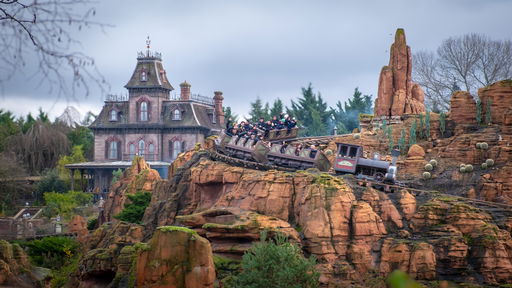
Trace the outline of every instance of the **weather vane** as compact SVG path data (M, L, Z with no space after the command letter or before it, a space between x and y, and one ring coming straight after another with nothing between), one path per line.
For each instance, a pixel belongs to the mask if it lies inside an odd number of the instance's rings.
M149 36L147 36L146 44L147 46L147 55L149 58L150 51L150 49L149 51L150 47L151 41Z

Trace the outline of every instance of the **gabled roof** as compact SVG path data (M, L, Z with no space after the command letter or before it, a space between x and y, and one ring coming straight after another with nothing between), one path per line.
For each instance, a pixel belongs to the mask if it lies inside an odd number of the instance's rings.
M146 54L139 53L139 57L137 57L137 64L133 73L125 88L129 89L140 88L160 88L165 89L170 91L174 90L174 89L167 79L166 72L163 66L160 55L159 53L153 53L149 52ZM141 74L145 73L145 81Z

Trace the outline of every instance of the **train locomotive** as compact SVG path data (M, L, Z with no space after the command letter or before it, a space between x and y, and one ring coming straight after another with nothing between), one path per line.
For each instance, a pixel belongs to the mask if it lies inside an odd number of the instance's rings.
M297 133L287 133L285 128L283 131L276 131L264 140L258 141L254 139L228 135L223 131L215 142L216 150L222 154L239 159L249 161L253 161L262 164L268 164L280 167L296 170L304 170L310 168L316 168L323 172L327 172L332 168L336 174L353 174L359 179L368 180L391 184L395 182L397 171L396 161L400 151L395 149L392 152L393 159L391 163L387 161L383 161L377 158L369 159L363 157L363 146L343 143L337 143L337 149L333 167L324 151L307 148L297 150L296 146L291 144L287 144L282 140L288 137L288 141L292 140Z

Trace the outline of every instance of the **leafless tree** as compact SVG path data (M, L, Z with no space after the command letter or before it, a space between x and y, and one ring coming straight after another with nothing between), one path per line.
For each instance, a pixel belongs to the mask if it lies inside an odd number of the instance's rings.
M11 79L16 72L34 70L33 75L41 83L48 83L51 90L56 89L59 95L75 97L77 89L84 89L87 96L93 85L99 87L103 92L109 87L104 78L99 72L92 58L76 50L81 44L76 38L76 32L89 27L95 26L104 29L107 25L92 20L96 12L92 0L0 0L0 72L0 85ZM36 67L29 67L37 62Z
M448 110L451 94L456 90L465 90L475 95L478 88L488 85L500 80L512 78L512 41L493 40L483 35L475 34L468 34L461 37L445 39L436 52L421 51L414 54L413 73L414 81L424 86L427 104L434 110Z

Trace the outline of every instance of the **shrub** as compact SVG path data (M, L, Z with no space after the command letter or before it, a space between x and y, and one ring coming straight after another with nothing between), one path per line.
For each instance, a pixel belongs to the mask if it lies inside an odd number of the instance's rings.
M89 193L87 193L76 191L70 191L66 193L62 193L50 192L44 193L44 198L46 205L44 212L47 217L51 217L56 215L60 215L67 219L69 219L73 214L73 209L79 206L82 206L89 203L92 199L93 195Z
M482 163L481 165L481 169L484 170L488 168L488 167L487 163Z
M432 166L429 162L429 164L426 164L424 168L426 171L432 171L433 169L433 164Z
M136 192L135 194L127 196L131 203L125 204L125 208L118 214L114 216L114 218L131 223L140 224L142 220L145 210L149 204L151 199L151 193L147 192Z
M482 148L481 144L483 143L479 142L477 143L476 144L476 148L478 149L482 149Z
M431 173L429 172L423 172L423 179L430 179L431 177Z
M39 240L28 241L19 243L27 250L27 253L31 259L32 263L36 265L52 269L58 269L65 265L68 261L70 259L74 257L78 251L79 247L79 243L77 241L70 238L59 236L55 237L46 237Z
M409 147L410 147L415 144L416 144L416 137L417 123L415 119L414 121L410 128L409 137Z
M404 129L402 129L400 135L401 133L398 143L399 149L403 155L404 154L406 153L406 133Z
M87 229L91 231L96 229L96 228L98 225L98 218L92 218L94 219L89 219L87 223Z
M64 193L69 190L69 184L64 181L60 179L58 170L54 169L46 171L41 180L37 185L36 191L37 195L41 196L46 192L53 192Z
M484 162L486 163L488 167L490 167L494 166L494 160L492 159L488 159Z
M466 172L472 172L474 169L473 165L469 164L468 163L465 167Z
M486 150L488 149L488 144L486 142L482 142L481 145L481 149Z
M437 163L438 164L436 160L435 159L431 159L429 162L429 164L433 166L433 167L437 167Z
M121 168L117 168L119 169L113 171L112 174L113 175L112 179L111 184L113 184L118 181L119 181L119 180L123 173L123 170Z
M459 169L460 173L465 173L466 171L466 167L465 166L461 166Z
M314 257L307 259L303 257L300 249L294 244L288 242L286 237L281 235L277 235L274 240L268 240L264 231L261 236L261 242L255 244L244 254L242 262L242 271L237 277L235 287L302 288L308 288L319 287L319 274L315 268L316 261Z

